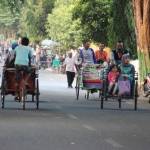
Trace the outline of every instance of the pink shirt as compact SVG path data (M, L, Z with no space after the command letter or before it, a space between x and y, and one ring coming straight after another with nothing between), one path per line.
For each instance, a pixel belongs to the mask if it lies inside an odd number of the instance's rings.
M116 82L117 77L118 79L119 73L120 72L114 72L110 71L108 75L108 81L111 82Z

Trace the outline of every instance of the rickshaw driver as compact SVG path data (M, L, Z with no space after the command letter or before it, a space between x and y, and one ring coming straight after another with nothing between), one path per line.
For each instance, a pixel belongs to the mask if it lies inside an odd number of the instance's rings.
M25 37L24 36L21 40L21 44L15 48L15 60L16 76L17 84L19 91L19 93L17 93L16 100L20 100L21 97L20 92L23 86L25 86L25 84L27 84L28 79L30 76L31 69L30 65L31 59L33 55L32 53L32 49L28 46L29 44L29 39ZM24 81L20 79L21 77L21 73L22 71L24 75L25 73Z
M88 41L83 41L83 49L80 50L80 56L78 56L82 59L82 63L85 64L96 64L96 60L94 52L92 48L90 48L90 42Z

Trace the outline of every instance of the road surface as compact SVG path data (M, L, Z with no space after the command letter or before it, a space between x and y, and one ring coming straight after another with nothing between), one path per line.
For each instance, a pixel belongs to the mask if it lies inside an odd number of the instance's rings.
M62 75L54 74L48 71L40 71L40 110L35 110L35 104L31 103L27 103L26 109L24 112L20 103L14 102L13 97L9 96L6 97L7 101L4 110L0 109L0 150L39 150L149 150L150 144L150 106L148 103L140 101L138 105L138 111L133 111L133 101L124 102L122 111L118 109L118 103L112 100L111 102L105 103L105 109L100 111L100 102L98 98L98 94L90 95L90 100L84 100L85 93L83 90L78 101L75 98L75 89L67 89L66 76Z

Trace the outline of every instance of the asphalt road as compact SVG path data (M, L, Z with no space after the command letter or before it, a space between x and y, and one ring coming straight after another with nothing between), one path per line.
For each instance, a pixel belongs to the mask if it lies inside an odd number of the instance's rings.
M150 150L150 106L148 103L140 101L138 105L138 111L133 111L133 104L132 100L123 103L122 111L118 109L118 104L115 100L105 103L105 110L100 110L100 102L98 98L98 94L90 95L90 100L85 100L85 92L82 91L78 102L75 98L75 89L67 89L66 78L64 75L58 75L51 73L48 71L41 71L40 74L40 109L36 111L34 103L27 103L25 112L22 109L21 103L14 102L13 97L9 96L5 97L7 101L4 110L0 109L0 150L39 150ZM32 99L29 96L28 99Z

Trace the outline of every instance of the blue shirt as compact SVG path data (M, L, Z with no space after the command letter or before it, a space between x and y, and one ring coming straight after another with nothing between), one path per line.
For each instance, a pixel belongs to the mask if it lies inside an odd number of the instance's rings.
M16 56L15 61L15 65L23 65L28 66L29 64L29 56L31 58L33 54L32 53L32 49L28 46L19 45L19 46L15 48L15 52Z

